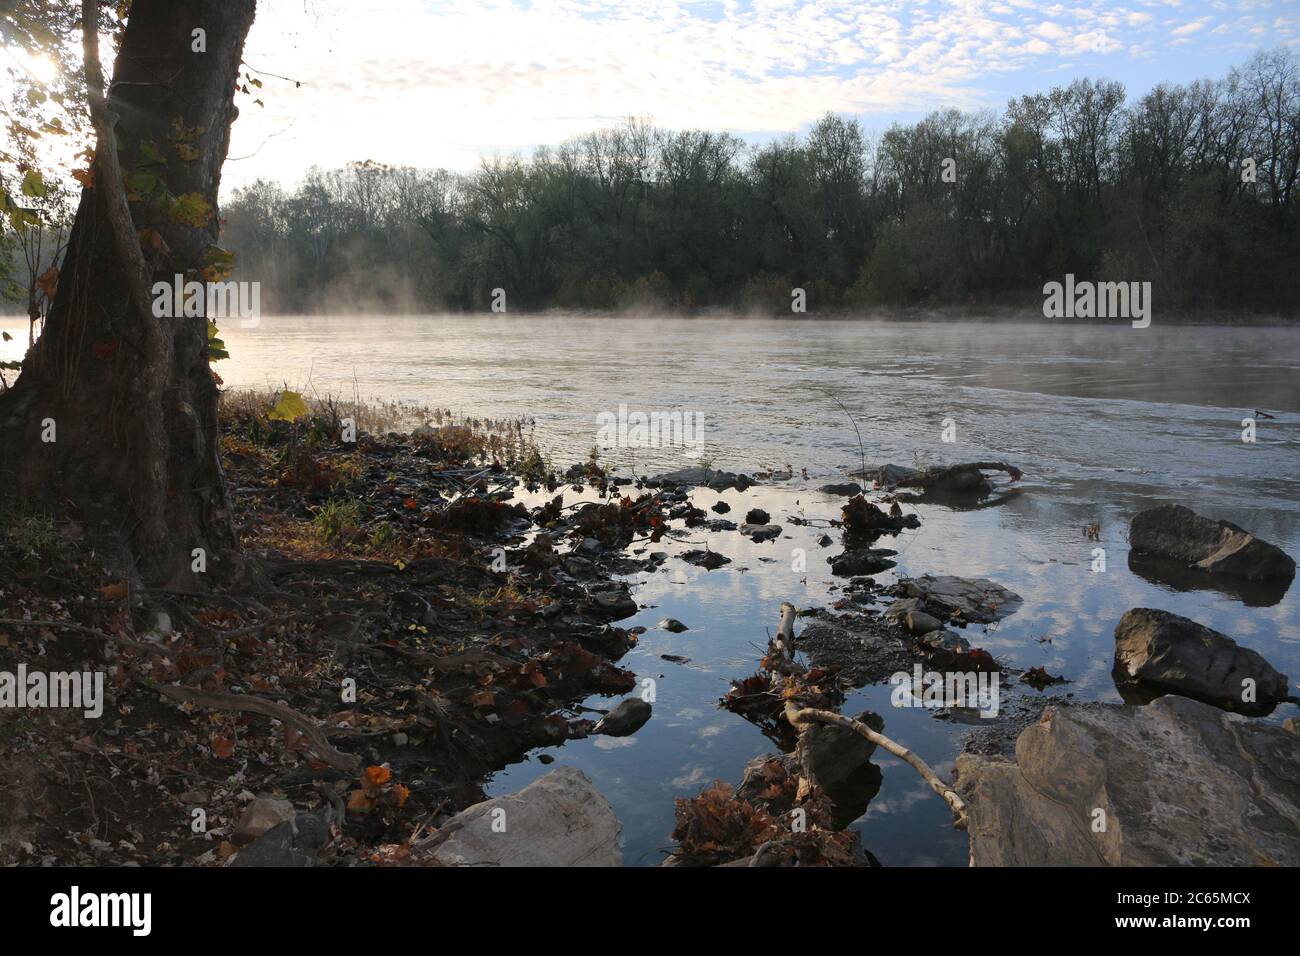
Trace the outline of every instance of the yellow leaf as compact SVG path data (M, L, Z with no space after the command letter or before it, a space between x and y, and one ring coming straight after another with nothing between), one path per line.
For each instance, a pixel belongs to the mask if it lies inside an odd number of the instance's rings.
M286 390L282 392L278 403L268 414L268 419L292 422L308 414L310 410L299 393Z

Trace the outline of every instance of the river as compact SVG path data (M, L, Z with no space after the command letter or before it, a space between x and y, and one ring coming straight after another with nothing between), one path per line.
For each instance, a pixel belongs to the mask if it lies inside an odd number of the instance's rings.
M819 529L791 525L787 516L837 517L839 501L813 489L867 462L911 465L994 458L1019 466L1026 476L989 507L961 510L922 504L920 529L879 543L899 550L897 574L946 573L989 577L1023 595L1024 606L986 633L970 627L964 635L1016 670L1040 665L1070 680L1045 694L1119 701L1110 676L1115 623L1132 606L1165 608L1227 633L1300 683L1300 584L1283 595L1247 596L1147 579L1128 568L1127 524L1136 510L1170 501L1240 524L1297 556L1300 546L1300 328L1151 325L978 321L891 322L739 319L622 318L549 316L264 317L255 329L222 328L232 358L218 366L227 385L414 402L476 416L532 418L537 441L561 467L588 457L602 412L681 412L701 416L701 457L731 471L791 467L791 480L724 494L736 518L760 505L786 528L778 542L757 545L735 533L711 535L710 546L735 560L712 573L671 559L662 571L635 576L634 596L647 608L620 624L650 627L622 665L656 681L655 717L636 736L569 741L550 755L584 770L610 799L623 824L627 864L654 865L670 842L674 798L693 795L715 778L737 783L746 761L773 748L756 728L716 705L732 680L753 673L782 601L825 606L837 599L824 557L839 550L815 545ZM882 754L883 786L857 824L865 845L886 865L965 865L965 836L952 829L949 812L910 769ZM869 707L886 716L886 731L947 775L969 727L922 710L893 708L884 684L853 694L843 712ZM676 448L605 450L602 465L644 475L699 461ZM532 758L495 775L490 793L511 791L551 768ZM677 635L653 627L667 615L691 628ZM791 569L797 547L807 551L807 573ZM694 500L706 508L720 496L701 489ZM1092 570L1096 547L1105 549L1106 570ZM25 323L0 320L16 336L26 337ZM1243 418L1254 422L1254 442L1243 441ZM688 664L666 662L662 653L689 658ZM1099 523L1099 542L1082 532Z

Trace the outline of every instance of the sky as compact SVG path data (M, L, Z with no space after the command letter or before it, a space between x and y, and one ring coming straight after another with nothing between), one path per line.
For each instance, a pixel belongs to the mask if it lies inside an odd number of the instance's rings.
M1001 110L1009 98L1087 76L1120 80L1133 96L1158 83L1220 76L1264 47L1300 47L1300 0L1092 0L1070 3L1031 3L1024 0L752 0L436 0L261 0L244 56L265 85L241 101L224 180L226 188L260 177L295 183L311 164L329 167L356 160L467 170L489 154L519 154L638 114L666 127L729 130L753 142L804 129L827 110L856 117L877 131L943 107Z

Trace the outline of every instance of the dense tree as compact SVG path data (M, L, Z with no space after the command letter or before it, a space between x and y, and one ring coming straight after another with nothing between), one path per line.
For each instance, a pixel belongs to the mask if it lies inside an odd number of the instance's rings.
M869 140L856 121L827 114L802 137L787 136L753 149L726 133L660 130L640 118L523 157L493 158L469 175L357 163L337 171L312 170L292 193L262 182L237 191L227 207L227 242L268 286L268 302L280 311L383 307L396 289L401 306L417 309L483 309L494 287L506 288L512 307L789 307L791 287L806 287L811 309L869 304L1033 303L1045 282L1070 271L1083 278L1153 282L1160 308L1293 310L1300 292L1296 211L1300 158L1300 82L1292 53L1264 51L1220 81L1160 85L1127 105L1122 85L1089 79L1013 100L1002 115L943 110Z

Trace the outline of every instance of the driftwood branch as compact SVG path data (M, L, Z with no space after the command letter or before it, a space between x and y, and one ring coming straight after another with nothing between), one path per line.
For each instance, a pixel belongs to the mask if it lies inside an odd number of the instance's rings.
M320 727L308 718L283 705L254 696L208 692L171 684L151 687L167 698L215 710L254 713L278 720L299 730L307 740L311 748L320 759L331 766L347 773L355 773L361 763L356 756L340 752L329 743Z
M802 730L811 722L833 724L851 730L910 764L922 777L933 790L947 802L953 812L955 829L965 830L967 825L966 806L954 789L943 781L923 760L912 751L854 719L829 711L811 708L800 709L787 703L786 714L787 720L797 729Z

